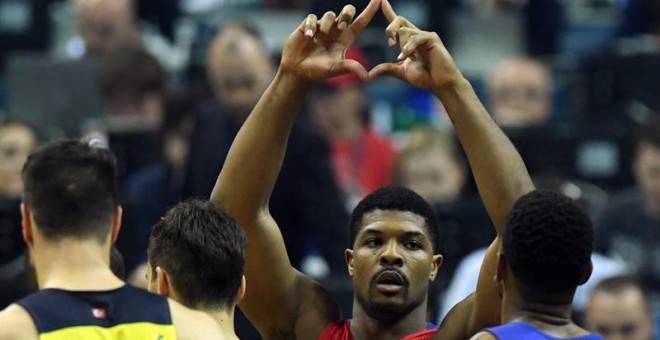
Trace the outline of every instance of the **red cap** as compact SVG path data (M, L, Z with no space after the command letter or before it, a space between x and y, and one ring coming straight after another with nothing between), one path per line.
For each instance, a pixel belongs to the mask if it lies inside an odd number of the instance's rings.
M351 73L339 76L325 79L321 82L328 86L336 88L341 88L349 86L360 85L363 83L362 79L356 75ZM351 59L357 61L361 64L368 69L368 61L362 49L355 46L351 46L347 51L345 57L347 59Z

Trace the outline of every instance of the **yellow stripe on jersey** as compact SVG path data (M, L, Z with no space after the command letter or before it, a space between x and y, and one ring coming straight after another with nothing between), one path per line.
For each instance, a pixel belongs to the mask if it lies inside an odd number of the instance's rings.
M40 334L39 339L42 340L130 340L134 339L157 340L176 340L176 332L173 325L163 325L144 322L137 323L123 324L107 328L96 326L78 326L59 329L51 332Z

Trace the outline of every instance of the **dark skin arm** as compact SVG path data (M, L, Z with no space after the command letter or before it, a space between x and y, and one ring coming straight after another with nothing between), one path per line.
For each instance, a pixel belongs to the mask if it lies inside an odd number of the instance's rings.
M500 324L501 302L494 279L499 249L506 218L513 204L518 198L534 189L531 179L519 154L511 142L494 122L474 92L470 84L463 76L436 33L421 31L406 19L396 15L388 1L383 0L381 7L390 24L387 29L388 42L392 45L398 42L401 49L398 63L382 64L370 71L370 77L385 75L393 76L423 89L433 92L443 103L455 128L459 140L466 154L484 205L496 229L498 235L486 252L479 277L477 289L473 295L457 305L458 309L447 316L436 336L440 339L466 339L487 327Z
M247 235L248 245L245 270L248 284L247 294L239 306L264 338L277 337L317 338L322 329L331 322L341 320L341 315L336 304L320 286L291 266L279 228L269 212L268 202L283 161L289 135L303 100L306 88L314 81L351 72L365 79L369 78L367 72L358 62L344 58L345 52L380 7L380 0L373 0L354 22L355 8L347 5L339 15L328 11L319 21L314 15L309 15L290 36L285 44L281 63L275 78L248 118L235 139L211 196L211 200L225 207L243 227Z

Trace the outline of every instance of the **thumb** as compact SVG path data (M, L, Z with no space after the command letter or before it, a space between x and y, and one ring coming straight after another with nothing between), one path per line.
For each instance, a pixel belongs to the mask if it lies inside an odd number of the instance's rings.
M348 59L343 60L339 61L335 64L331 73L333 76L340 75L348 73L352 73L356 75L361 79L365 81L369 80L369 74L362 64L354 60Z
M381 76L390 76L405 81L405 74L402 65L393 63L383 63L376 66L371 70L369 71L368 75L369 79L374 79Z

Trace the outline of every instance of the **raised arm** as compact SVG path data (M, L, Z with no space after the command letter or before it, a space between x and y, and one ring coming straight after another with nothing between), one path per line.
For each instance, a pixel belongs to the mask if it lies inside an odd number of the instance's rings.
M247 293L240 307L264 338L278 335L290 337L294 331L305 330L300 335L318 332L329 322L341 318L337 307L306 277L294 270L289 261L281 234L268 209L268 202L284 158L288 138L307 87L316 80L352 72L364 79L368 78L367 72L358 62L343 58L346 50L379 9L380 0L373 0L361 15L353 21L356 8L347 5L338 16L330 11L319 20L313 15L308 16L290 36L285 44L281 64L274 79L242 127L233 143L211 196L212 201L222 205L236 218L246 231L248 242L246 262ZM307 325L298 326L298 321L305 314ZM301 308L309 312L301 314Z
M463 76L439 38L437 34L420 30L407 20L396 15L387 0L383 0L382 5L383 12L390 22L386 33L391 46L398 42L401 48L399 62L379 65L370 72L370 77L382 75L390 75L432 92L442 101L456 130L457 135L466 154L476 181L481 198L499 235L490 246L483 261L477 289L474 295L459 304L456 309L448 314L445 325L438 334L445 339L468 338L484 327L499 324L501 303L493 278L496 271L497 254L500 247L500 239L508 212L517 199L534 188L531 179L521 158L514 146L492 119L477 97L469 83Z

